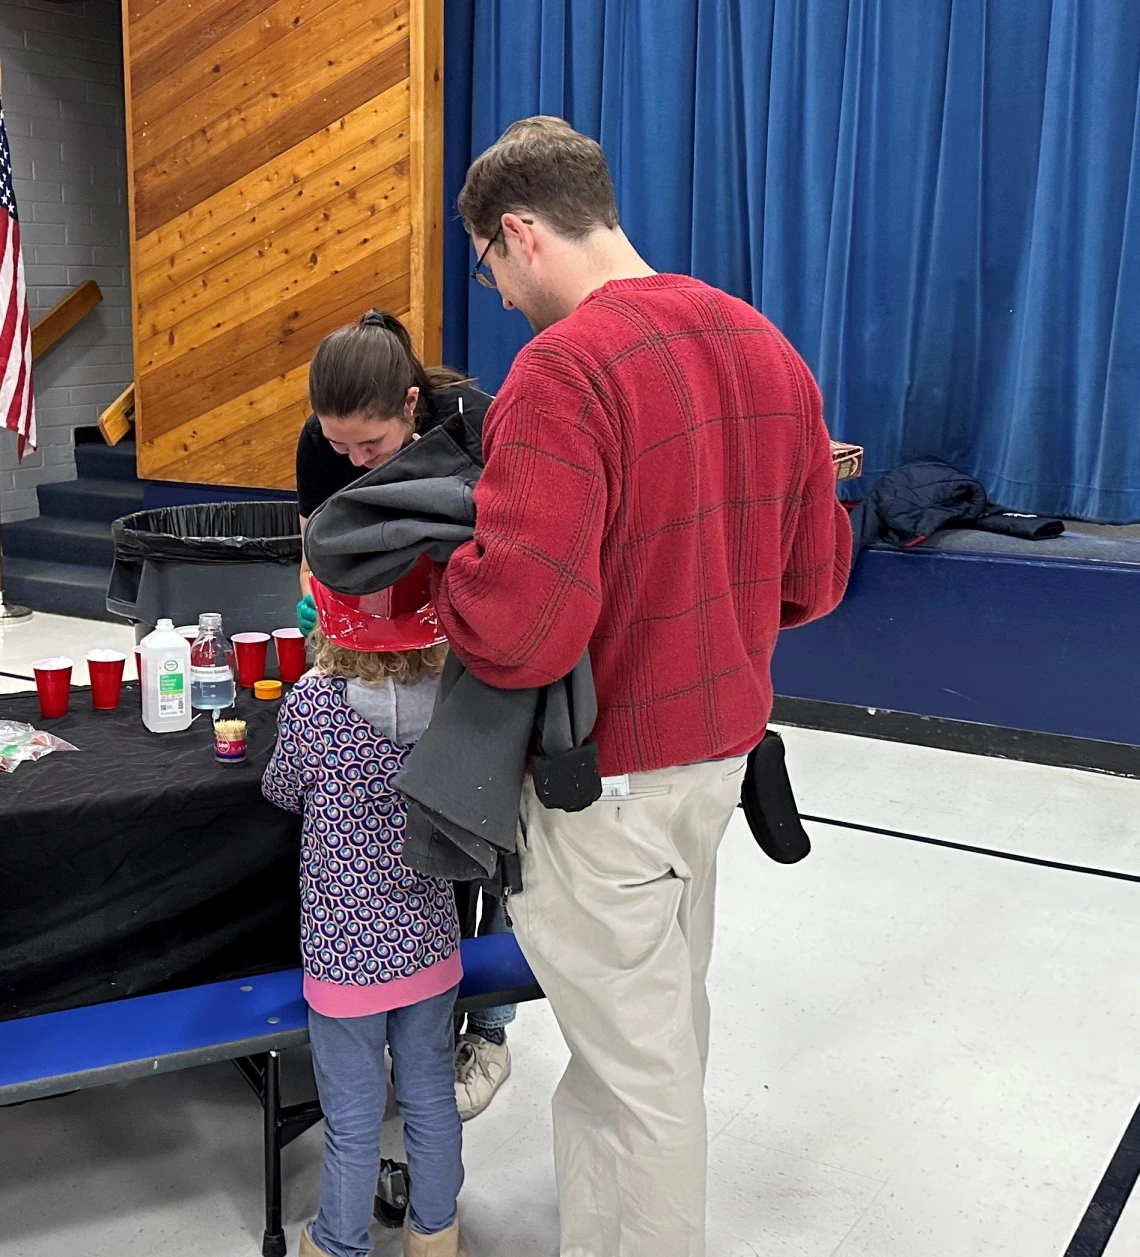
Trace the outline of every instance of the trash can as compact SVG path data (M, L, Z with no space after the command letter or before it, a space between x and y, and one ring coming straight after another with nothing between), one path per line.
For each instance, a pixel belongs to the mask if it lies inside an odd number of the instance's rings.
M114 561L106 601L108 610L135 623L136 641L148 634L160 618L169 617L176 626L195 622L202 611L221 612L227 632L266 631L294 625L299 592L298 571L302 553L297 503L258 501L177 506L135 513L112 523Z

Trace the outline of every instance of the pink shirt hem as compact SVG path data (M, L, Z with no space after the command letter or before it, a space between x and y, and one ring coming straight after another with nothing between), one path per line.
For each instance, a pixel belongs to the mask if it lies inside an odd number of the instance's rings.
M367 985L343 984L322 981L305 975L303 986L304 999L314 1011L331 1018L349 1018L367 1016L415 1004L442 994L458 984L464 975L460 953L457 948L449 957L408 977Z

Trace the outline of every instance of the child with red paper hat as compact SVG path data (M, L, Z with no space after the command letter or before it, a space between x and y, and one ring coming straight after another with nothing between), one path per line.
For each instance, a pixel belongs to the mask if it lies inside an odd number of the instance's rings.
M313 636L316 666L292 690L280 708L278 744L264 775L263 792L276 805L302 814L301 945L315 1074L327 1130L318 1215L303 1231L298 1257L360 1257L372 1248L368 1235L380 1163L380 1132L386 1101L385 1046L391 1051L394 1092L405 1126L411 1192L403 1248L408 1257L460 1257L468 1251L458 1229L456 1200L462 1183L461 1126L455 1095L453 1012L461 970L458 921L451 884L414 873L401 862L407 806L392 782L430 718L447 648L430 600L427 563L423 561L407 578L382 593L358 597L341 595L311 581L320 624Z

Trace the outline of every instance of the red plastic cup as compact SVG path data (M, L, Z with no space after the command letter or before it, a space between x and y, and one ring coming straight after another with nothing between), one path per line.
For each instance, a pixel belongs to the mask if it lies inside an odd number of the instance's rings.
M93 709L98 710L113 710L119 706L126 655L119 652L100 648L90 651L86 657L91 687Z
M195 625L178 626L174 631L181 636L192 646L197 639L199 626Z
M141 648L135 647L134 654L136 666L136 677L141 686L142 678L142 663Z
M35 677L41 712L44 719L58 718L67 714L69 703L69 696L73 662L64 656L39 660L32 664Z
M265 633L239 633L232 636L238 672L238 680L243 687L251 688L258 681L264 679L268 649L269 635Z
M275 630L273 634L281 681L285 683L293 683L300 679L305 671L307 664L306 644L305 639L299 628L289 627Z

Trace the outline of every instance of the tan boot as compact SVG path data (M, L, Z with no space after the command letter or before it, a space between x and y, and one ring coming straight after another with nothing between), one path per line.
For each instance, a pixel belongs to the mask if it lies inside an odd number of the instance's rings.
M306 1223L302 1228L298 1250L298 1257L331 1257L328 1253L317 1245L313 1240L310 1233L310 1224Z
M512 1061L507 1043L492 1044L475 1032L461 1035L456 1052L456 1097L461 1119L465 1122L481 1114L489 1105L510 1074Z
M429 1236L420 1235L405 1225L403 1247L404 1257L469 1257L469 1251L466 1242L459 1229L458 1221L446 1230Z

